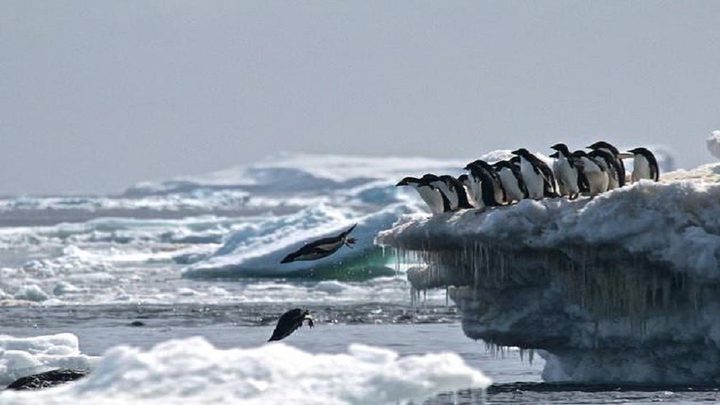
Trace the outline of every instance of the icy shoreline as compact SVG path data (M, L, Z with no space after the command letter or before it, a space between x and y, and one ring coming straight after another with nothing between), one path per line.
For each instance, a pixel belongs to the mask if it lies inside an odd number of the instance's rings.
M705 165L694 170L669 173L661 184L642 182L595 198L572 201L551 198L540 202L526 200L515 206L488 210L480 214L470 211L428 217L420 215L408 216L377 236L377 244L397 248L402 260L423 262L428 265L408 272L408 278L416 289L450 286L450 295L461 310L465 334L498 345L542 350L547 362L543 377L549 381L649 383L720 383L720 268L720 200L719 165Z

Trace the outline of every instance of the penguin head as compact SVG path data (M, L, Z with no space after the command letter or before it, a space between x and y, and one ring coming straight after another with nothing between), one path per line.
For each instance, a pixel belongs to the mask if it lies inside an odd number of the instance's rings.
M577 158L587 157L588 156L586 152L582 150L577 150L572 153L571 156Z
M468 182L469 180L469 178L467 174L462 174L456 179L459 181L464 184Z
M560 153L563 153L563 155L570 155L570 153L568 147L563 143L558 143L552 146L551 145L551 149L555 150ZM558 156L558 153L554 155ZM551 157L553 157L552 154Z
M650 151L646 148L642 147L638 147L628 151L629 153L636 154L642 154L644 155L650 153Z
M551 158L557 158L555 159L559 158L559 152L555 152L551 154L548 156Z
M440 179L436 175L428 173L428 174L423 175L420 179L419 184L424 185L431 186L433 182L440 181Z
M405 186L413 184L416 184L420 182L420 179L418 179L414 177L406 177L396 184L396 188L398 186Z
M509 163L513 165L519 165L520 161L520 157L518 156L513 156L512 158L508 160Z
M492 165L494 169L499 170L503 168L512 168L512 163L509 162L511 161L502 160L497 162Z
M527 149L523 148L520 148L518 149L510 152L513 154L522 157L526 157L530 155L530 153Z
M614 155L618 155L619 153L618 149L614 146L604 141L599 141L587 147L588 148L594 150L602 149L606 149L610 151Z

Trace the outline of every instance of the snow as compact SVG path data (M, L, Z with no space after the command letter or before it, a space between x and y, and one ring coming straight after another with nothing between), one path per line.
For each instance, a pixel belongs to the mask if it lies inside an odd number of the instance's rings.
M7 385L22 377L60 368L90 369L97 359L80 353L78 339L75 335L68 333L61 334L23 338L18 338L0 334L0 386ZM2 396L0 396L0 402L2 402Z
M540 350L546 359L546 379L594 382L676 383L720 383L720 257L720 164L712 164L664 175L660 183L644 181L597 196L570 201L566 199L524 200L516 205L477 211L473 210L429 216L422 214L407 215L375 239L378 244L395 248L401 263L416 265L407 275L416 289L450 286L449 294L461 310L465 334L501 346L515 346Z
M36 392L0 392L0 401L4 404L64 404L80 401L84 403L132 403L155 404L178 403L220 403L267 404L281 403L308 404L394 404L423 399L442 392L471 388L485 389L491 382L488 377L466 365L458 355L451 353L442 353L400 357L393 351L355 344L349 346L346 354L313 354L279 343L248 349L218 350L201 337L173 340L161 343L147 351L125 346L116 347L107 351L89 376L79 381L55 388Z

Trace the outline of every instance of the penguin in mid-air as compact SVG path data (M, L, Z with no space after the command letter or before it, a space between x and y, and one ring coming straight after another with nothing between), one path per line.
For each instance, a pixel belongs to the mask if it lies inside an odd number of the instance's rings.
M557 152L551 156L556 158L553 164L553 170L559 187L559 194L562 196L567 196L571 199L574 199L578 197L580 193L578 178L578 170L575 165L575 160L566 145L562 143L558 143L550 147Z
M307 321L310 328L314 327L313 319L310 315L309 311L298 308L290 310L281 315L269 341L275 341L284 339L296 330L301 327L304 322Z
M396 186L409 186L415 189L431 211L434 214L440 213L444 211L443 202L443 198L439 190L420 179L413 177L406 177L396 184Z
M573 152L572 156L577 159L577 165L582 173L583 176L587 182L587 187L589 195L593 197L606 191L608 186L608 175L604 168L593 158L584 151L580 150Z
M658 163L653 153L649 150L643 147L639 147L628 151L634 155L634 163L632 175L632 181L636 182L642 179L650 179L655 181L659 181L660 172Z
M486 162L481 160L477 160L466 165L464 169L470 171L472 177L474 177L479 184L480 188L480 194L479 199L485 207L493 207L503 205L506 199L504 190L500 182L498 175L493 167Z
M617 164L618 176L618 187L623 187L626 183L626 170L622 159L622 155L616 147L607 142L603 141L598 141L587 147L592 150L603 150L607 152L611 153Z
M529 198L539 200L545 197L558 197L557 193L555 179L553 172L546 164L534 155L524 148L520 148L510 153L520 156L520 165L522 176L528 191Z
M296 251L289 254L280 262L283 263L288 263L298 261L306 261L317 260L328 256L334 253L343 246L353 247L351 246L357 242L354 238L348 238L349 234L354 230L357 224L353 224L348 230L342 232L336 236L324 238L306 244L301 248Z
M522 177L520 166L514 164L510 161L506 160L502 160L493 164L493 167L496 171L500 180L501 185L505 192L507 203L517 202L525 198L528 196L526 187Z

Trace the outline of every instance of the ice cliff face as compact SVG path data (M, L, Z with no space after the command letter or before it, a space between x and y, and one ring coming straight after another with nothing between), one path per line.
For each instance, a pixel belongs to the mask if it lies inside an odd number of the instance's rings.
M450 286L450 295L462 311L464 332L470 337L498 345L540 350L547 362L543 377L547 380L642 383L720 383L720 165L706 165L691 171L669 172L661 183L641 182L591 199L529 201L479 212L473 210L430 217L419 215L405 217L391 229L378 235L376 243L396 248L404 260L425 263L407 274L415 289Z

